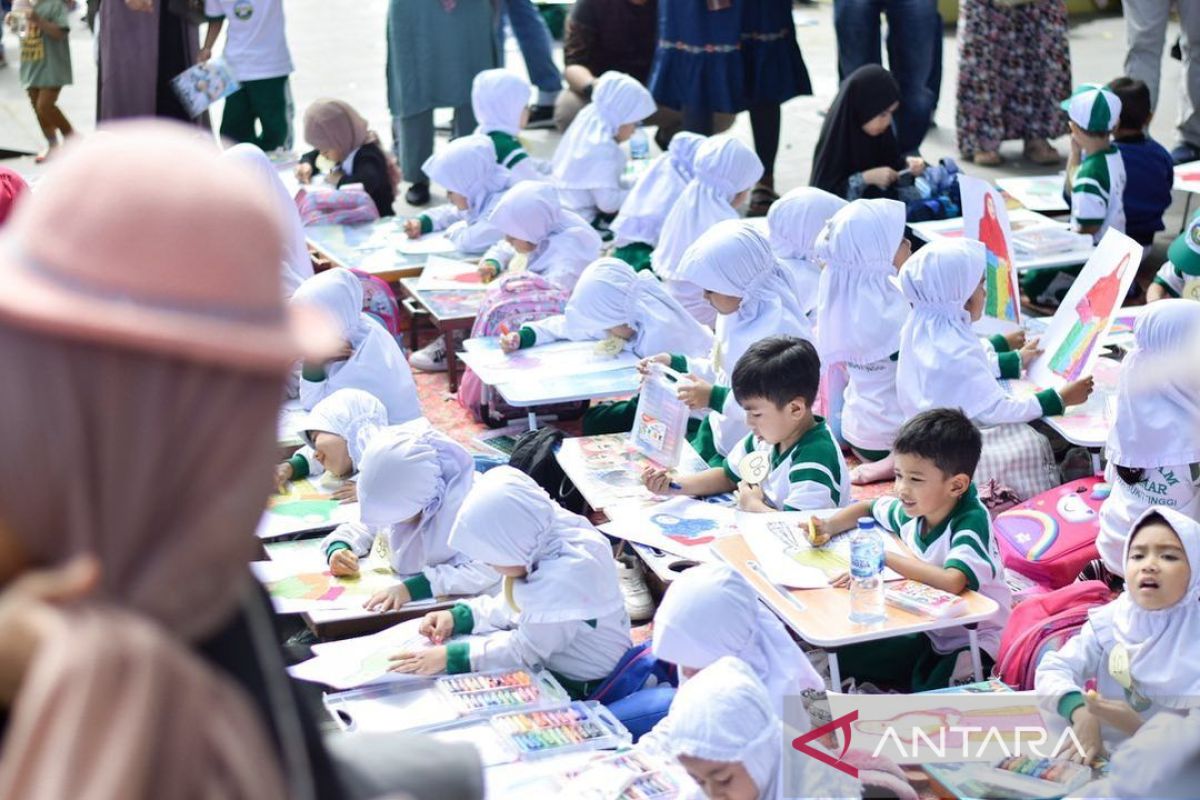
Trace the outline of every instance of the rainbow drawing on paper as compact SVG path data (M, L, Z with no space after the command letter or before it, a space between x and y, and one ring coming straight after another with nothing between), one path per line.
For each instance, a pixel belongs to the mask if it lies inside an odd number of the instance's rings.
M1067 335L1048 362L1051 371L1069 381L1078 379L1101 337L1107 333L1108 327L1119 306L1122 279L1131 259L1126 252L1111 272L1097 280L1087 291L1075 306L1077 318Z
M979 239L985 246L987 254L986 277L986 288L987 294L985 312L988 316L1016 323L1020 322L1020 316L1015 269L1006 237L996 210L993 191L984 195L984 213L979 225Z

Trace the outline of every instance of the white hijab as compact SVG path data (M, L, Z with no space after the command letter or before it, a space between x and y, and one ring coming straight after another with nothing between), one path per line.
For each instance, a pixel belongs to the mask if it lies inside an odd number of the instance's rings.
M800 302L809 315L815 309L822 266L815 254L815 244L818 236L828 221L848 203L844 199L815 187L799 187L784 195L772 205L767 215L770 243L776 256L784 262L794 277Z
M362 523L371 526L396 526L420 514L420 518L411 534L402 538L402 544L392 543L392 566L398 574L415 574L430 564L441 564L453 561L461 555L448 544L455 519L472 485L474 470L473 458L463 447L435 429L422 419L384 429L372 436L364 451L357 488Z
M789 335L812 340L812 331L784 268L774 256L767 240L751 223L739 220L727 220L710 227L686 252L681 262L680 278L705 290L741 298L739 308L732 314L718 315L713 356L714 368L730 376L737 361L751 345L771 335Z
M290 298L301 284L313 275L312 260L307 248L303 225L295 202L280 178L277 170L260 148L242 142L225 151L224 155L254 172L264 184L269 186L285 228L283 257L281 273L283 297Z
M599 234L584 220L572 212L562 209L554 186L534 181L522 181L505 193L490 215L490 222L505 235L536 244L538 248L527 257L527 270L543 276L560 287L570 291L587 265L598 257L602 246Z
M653 649L656 657L691 669L704 669L724 656L735 656L745 662L764 683L776 713L782 716L785 696L801 694L804 689L823 690L824 683L803 652L792 640L779 620L760 602L749 583L725 564L703 564L686 571L676 580L664 597L655 615L653 629Z
M564 510L526 474L508 466L493 468L479 477L463 505L449 538L450 546L474 560L494 566L524 566L529 574L513 583L513 599L519 607L519 622L539 623L600 619L625 609L609 542L584 518Z
M514 72L504 69L490 69L478 73L472 81L471 99L473 111L478 124L477 133L501 132L516 137L520 131L522 115L530 100L530 84Z
M726 656L716 661L681 686L673 699L667 720L670 726L670 751L676 757L682 755L723 763L739 763L745 768L758 790L758 800L779 800L783 797L782 770L783 727L766 689L750 667L736 657Z
M907 417L934 407L958 408L972 419L1006 393L991 370L984 346L972 330L970 316L965 309L966 302L978 287L986 266L986 248L977 241L961 239L939 241L927 245L905 263L899 278L902 294L912 305L912 310L902 330L897 373L897 395L901 410Z
M305 418L301 430L304 441L311 447L316 447L313 434L317 432L328 432L341 437L346 441L349 454L355 469L359 468L366 444L374 433L388 424L387 410L377 398L359 389L347 388L337 390L314 405Z
M763 165L755 152L738 140L726 135L708 137L696 150L693 167L693 177L673 205L662 226L657 245L652 257L653 270L664 280L678 280L684 252L706 231L718 222L738 218L738 213L730 203L736 195L753 187L763 174Z
M615 139L618 129L624 125L642 121L656 112L657 106L650 92L635 79L621 72L607 71L595 82L591 103L581 110L564 134L556 149L552 164L555 183L560 189L594 189L617 188L627 157Z
M363 390L379 399L387 409L389 423L396 424L420 417L422 413L410 369L399 346L381 325L362 312L363 292L360 279L348 269L333 268L307 279L296 291L291 302L309 305L320 309L330 316L342 339L351 345L353 352L347 360L329 363L326 367L326 379L317 383L300 379L300 399L304 408L312 410L316 403L339 389L354 388Z
M1200 707L1200 666L1186 654L1193 653L1200 638L1200 523L1174 510L1163 507L1150 507L1139 517L1125 543L1122 562L1127 561L1130 547L1135 538L1133 534L1147 517L1154 514L1160 515L1174 531L1182 543L1191 571L1188 586L1183 598L1173 606L1157 610L1142 609L1125 591L1113 602L1093 612L1094 616L1110 616L1115 639L1129 653L1131 674L1138 692L1159 704L1179 709Z
M667 215L693 176L693 163L697 149L706 139L702 136L688 132L680 132L673 136L667 152L656 159L639 178L626 198L611 226L617 247L634 241L656 246Z
M1119 382L1116 419L1107 441L1107 457L1119 465L1138 469L1200 462L1200 373L1197 369L1197 355L1200 350L1200 304L1185 299L1169 299L1150 304L1135 323L1134 334L1136 349L1125 358Z
M566 333L570 339L580 340L605 338L607 329L628 324L635 332L630 344L634 353L640 357L649 357L663 352L687 355L694 358L707 356L712 351L713 333L693 318L662 286L652 274L635 272L626 262L611 258L603 258L594 262L584 270L565 308Z
M467 220L472 223L479 219L495 200L496 196L509 186L510 173L496 162L494 145L488 137L481 135L471 135L456 139L448 144L444 149L430 157L422 166L422 171L434 182L468 199Z
M906 214L904 203L889 199L855 200L833 215L817 239L815 254L826 264L819 283L817 310L817 329L820 333L820 350L823 367L845 362L865 364L888 358L899 349L901 329L908 315L908 306L896 288L894 260L904 235Z

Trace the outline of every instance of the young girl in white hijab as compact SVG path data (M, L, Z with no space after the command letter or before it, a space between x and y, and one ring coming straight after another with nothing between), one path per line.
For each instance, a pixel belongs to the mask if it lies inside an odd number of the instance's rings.
M693 177L693 167L696 151L705 140L703 136L688 132L679 132L672 139L666 152L654 160L633 186L611 226L614 235L612 256L628 263L637 271L651 269L651 254L657 243L666 218L674 204Z
M224 156L253 171L263 184L268 187L285 229L281 276L283 297L290 298L301 284L313 275L312 261L307 246L303 227L296 204L280 178L277 170L260 148L250 144L242 143L225 150Z
M1187 367L1193 363L1200 338L1200 304L1183 299L1169 299L1150 304L1135 324L1134 337L1137 348L1124 359L1118 392L1116 418L1107 443L1108 462L1105 478L1112 490L1100 509L1100 530L1096 544L1105 567L1115 574L1123 574L1122 552L1126 536L1133 522L1151 505L1171 508L1193 519L1200 519L1200 383Z
M510 184L511 174L494 160L492 142L486 136L472 135L454 140L445 148L428 159L422 168L427 177L447 190L449 203L436 207L405 223L406 234L413 239L432 232L444 230L459 252L469 254L481 254L501 240L504 235L489 221L489 216Z
M553 186L533 181L523 181L507 191L491 213L491 224L504 234L505 239L489 249L480 261L480 273L489 281L505 269L517 253L527 256L526 269L543 277L560 288L571 291L585 267L599 256L602 245L600 236L589 224L576 214L560 207L558 195Z
M531 85L523 78L509 70L499 68L481 71L473 79L471 97L473 111L478 124L476 132L487 136L493 145L495 161L511 173L513 182L532 179L542 179L549 166L527 154L517 136L527 123Z
M794 278L798 299L807 316L814 322L822 265L815 253L815 246L818 235L831 218L848 204L843 198L813 187L800 187L790 191L773 204L767 214L770 243L775 254L790 270Z
M316 403L341 388L359 388L378 398L387 409L389 423L396 424L420 417L422 413L411 371L398 344L380 324L362 311L363 293L360 279L349 270L337 268L316 275L303 283L294 294L291 303L315 309L330 319L337 328L343 344L342 354L323 363L305 363L302 368L299 390L300 401L305 409L312 410Z
M499 583L499 575L489 567L466 557L448 545L451 530L474 479L474 464L471 455L460 445L432 427L423 419L397 426L360 430L361 457L357 487L361 521L341 525L321 542L333 575L357 575L360 559L368 555L377 541L393 570L406 578L402 583L376 593L365 604L366 608L383 612L400 608L406 603L438 596L473 595L488 591Z
M633 78L621 72L608 71L593 84L592 102L577 115L558 144L552 163L553 176L564 208L577 214L589 222L601 215L609 219L619 211L630 188L622 182L627 156L620 145L631 137L640 122L656 112L657 106L649 90Z
M457 633L488 634L482 641L441 646L413 654L399 653L391 657L393 671L418 674L453 673L519 667L550 670L574 699L585 699L608 676L631 645L629 623L609 542L584 518L564 510L527 475L504 465L481 475L464 503L449 538L450 546L477 561L490 565L504 577L504 590L496 596L481 596L456 605L452 611L433 612L425 617L420 630L437 644Z
M680 276L698 288L717 316L713 349L709 358L689 358L680 353L661 353L652 359L688 374L688 384L680 389L680 397L694 410L711 409L690 441L702 457L714 466L751 432L730 388L733 368L746 350L758 340L774 335L788 335L811 340L813 336L806 316L802 312L783 265L774 257L767 240L752 224L738 220L726 220L711 227L684 254Z
M1046 713L1062 715L1071 726L1090 760L1105 756L1106 745L1118 745L1158 714L1181 716L1200 713L1200 665L1190 655L1200 637L1200 523L1168 508L1151 507L1135 522L1122 554L1127 588L1115 601L1091 611L1081 631L1058 651L1046 653L1036 672L1035 687ZM1072 747L1066 755L1078 758Z
M818 283L817 326L822 364L831 380L845 373L846 386L830 384L829 393L835 399L844 393L840 433L865 463L851 471L852 482L859 484L889 479L893 473L890 451L894 437L905 417L898 404L896 392L896 364L901 328L908 314L908 305L894 284L895 273L912 252L905 232L905 206L896 200L856 200L835 213L816 240L815 253L826 264Z
M755 152L740 141L727 136L711 136L697 148L693 168L693 177L672 207L664 222L652 258L653 270L664 282L671 294L701 323L711 326L715 324L716 312L705 300L701 289L681 276L683 255L689 247L717 222L738 218L737 210L764 172L762 164Z
M1058 485L1056 470L1045 438L1025 425L1019 432L1029 440L1027 462L1040 464L1032 470L999 469L995 466L1001 462L995 436L1006 434L996 426L1026 423L1043 416L1061 414L1066 406L1085 402L1092 389L1091 377L1068 383L1061 390L1045 389L1030 397L1016 398L1000 384L984 343L971 331L971 323L981 317L986 301L985 265L986 251L981 243L964 239L930 243L904 265L899 277L901 292L913 308L902 329L897 372L897 394L900 408L906 418L934 407L958 408L982 430L984 455L974 477L979 485L994 477L1026 498Z
M327 470L334 477L345 478L357 471L368 435L388 424L386 409L378 399L360 389L340 389L317 403L306 417L300 434L306 445L277 467L277 481L281 490L286 482L320 475ZM352 499L352 492L334 494L339 499Z

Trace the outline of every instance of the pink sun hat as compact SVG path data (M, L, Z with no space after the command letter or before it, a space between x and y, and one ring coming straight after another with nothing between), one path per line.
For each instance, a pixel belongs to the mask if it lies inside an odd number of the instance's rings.
M256 372L283 373L299 351L281 296L282 223L260 180L230 160L221 158L213 144L182 125L160 121L116 123L82 141L66 146L34 193L23 201L0 236L0 322L51 335Z

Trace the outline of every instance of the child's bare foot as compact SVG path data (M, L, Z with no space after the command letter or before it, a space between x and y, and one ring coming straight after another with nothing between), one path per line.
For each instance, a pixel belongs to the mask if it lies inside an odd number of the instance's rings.
M892 479L894 475L894 463L893 456L889 455L878 462L864 462L851 470L850 474L852 485L863 485Z

